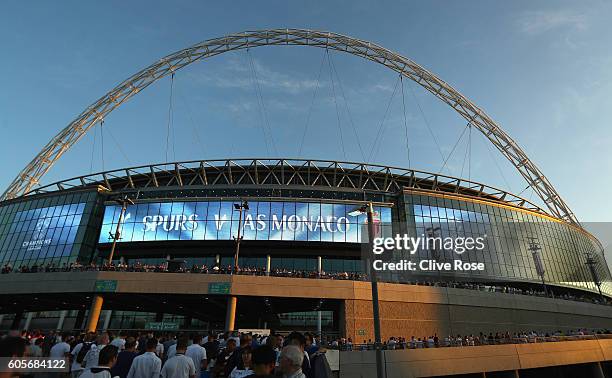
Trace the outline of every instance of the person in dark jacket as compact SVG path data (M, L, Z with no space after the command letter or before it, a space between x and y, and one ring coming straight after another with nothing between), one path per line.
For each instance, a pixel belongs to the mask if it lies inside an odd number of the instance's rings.
M273 377L272 372L274 371L276 360L276 353L271 346L267 345L261 345L253 350L252 355L252 359L253 369L254 373L246 377L259 378L269 378Z
M242 357L242 349L246 347L251 345L252 341L252 336L249 334L242 334L240 337L240 345L227 362L225 369L225 375L229 377L231 372L234 368L238 368L239 370L243 370L244 368Z
M319 348L316 352L310 355L310 360L312 376L318 378L332 378L333 374L326 356L326 348Z
M141 334L141 336L138 340L138 354L142 354L146 352L146 343L148 339L153 338L153 334L152 332L149 332Z
M132 337L127 337L125 344L125 349L118 354L116 363L111 369L111 373L113 377L118 376L121 378L126 378L131 366L134 359L138 354L135 349L136 349L136 340Z
M216 360L218 356L219 352L220 344L218 340L217 341L216 336L213 332L209 332L208 336L208 340L203 346L206 350L206 354L209 361L212 360Z
M228 367L228 362L232 359L234 355L237 351L236 341L233 339L229 339L226 344L226 348L218 355L214 369L215 377L223 378L228 376L226 370Z

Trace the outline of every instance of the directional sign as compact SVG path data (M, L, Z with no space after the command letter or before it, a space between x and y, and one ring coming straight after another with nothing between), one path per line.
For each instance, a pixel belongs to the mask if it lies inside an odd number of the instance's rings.
M161 322L149 322L145 323L145 329L151 330L155 330L157 331L162 330L162 327L163 323Z
M208 290L209 294L230 294L231 284L229 283L222 282L224 283L209 283Z
M115 292L117 288L117 280L97 280L95 283L94 292Z
M149 322L145 323L145 328L150 330L161 331L169 331L178 330L179 328L179 323L175 322Z

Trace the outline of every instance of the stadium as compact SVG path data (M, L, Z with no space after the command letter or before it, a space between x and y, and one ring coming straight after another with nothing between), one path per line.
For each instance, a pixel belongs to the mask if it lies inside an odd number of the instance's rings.
M283 29L241 33L206 41L166 57L129 78L101 98L51 140L4 192L0 206L0 293L0 329L104 329L209 330L262 329L311 331L360 341L373 340L371 284L361 256L366 214L355 211L370 203L386 231L417 236L429 234L472 236L482 233L489 235L486 247L481 253L461 255L469 263L484 263L488 268L482 275L445 276L438 272L421 273L408 280L382 276L378 285L382 337L512 332L612 328L610 273L599 241L585 230L552 185L512 139L479 108L440 79L411 60L369 42L327 32ZM238 49L287 44L333 49L380 63L424 87L482 132L516 168L542 200L543 206L501 189L461 178L411 169L353 162L274 158L251 158L173 162L112 170L41 185L40 180L60 156L109 113L153 82L195 61ZM422 257L445 261L452 258L445 251L421 250ZM515 228L511 224L522 224L527 230ZM240 270L234 269L236 256Z

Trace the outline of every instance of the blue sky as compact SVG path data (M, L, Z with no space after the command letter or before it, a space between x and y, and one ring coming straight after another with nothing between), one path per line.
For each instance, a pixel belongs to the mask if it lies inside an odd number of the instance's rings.
M582 221L608 221L612 203L604 200L612 183L610 175L612 135L610 124L612 108L608 94L612 92L611 1L383 1L321 2L307 1L165 2L114 1L100 2L8 2L2 3L0 15L0 41L4 51L0 60L0 127L2 134L0 187L4 188L50 139L86 107L117 84L163 56L203 40L235 32L268 28L305 28L332 31L375 42L420 63L464 94L502 125L548 177ZM338 75L330 69L324 51L313 48L287 47L264 47L222 55L187 67L177 73L174 81L173 130L169 151L171 160L241 157L296 157L364 161L401 166L408 165L401 94L391 95L399 77L388 69L352 56L329 53ZM66 154L44 179L44 183L101 170L113 168L165 161L170 82L167 78L156 83L108 116L104 128L104 155L101 151L99 129L95 144L91 132ZM437 172L466 125L460 117L415 84L404 82L411 167ZM513 168L474 130L471 137L471 159L466 159L467 135L460 141L444 172L471 178L518 193L527 186ZM262 122L250 64L255 68L269 122ZM267 148L261 125L270 125L277 151ZM367 141L373 139L384 117L384 135L379 146L369 149ZM310 118L301 154L299 150L309 114ZM425 124L429 124L441 148L440 152ZM355 132L351 131L350 117L354 120ZM356 139L365 147L361 154Z

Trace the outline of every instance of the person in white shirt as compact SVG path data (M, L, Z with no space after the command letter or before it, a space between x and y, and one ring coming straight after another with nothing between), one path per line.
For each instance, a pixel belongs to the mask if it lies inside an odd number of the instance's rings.
M394 337L391 337L388 342L387 345L388 349L393 350L397 347L396 346L397 343Z
M86 369L80 376L80 378L113 378L110 370L117 360L118 350L117 346L111 345L107 345L104 349L100 350L99 355L99 360L97 364Z
M158 342L155 338L147 339L146 352L143 354L135 357L128 373L127 378L159 378L162 364L160 359L155 352Z
M409 348L411 349L415 349L416 347L416 341L415 336L411 336L411 338L409 342Z
M184 355L187 348L187 339L182 338L177 341L176 348L176 354L167 360L162 369L160 374L161 378L196 378L195 373L195 367L192 359Z
M125 349L125 346L127 334L125 332L121 332L119 336L119 337L116 338L112 340L113 341L109 344L115 346L121 351Z
M104 349L109 343L109 337L107 333L102 333L97 339L96 344L92 345L90 349L85 356L83 360L83 366L86 370L90 368L98 365L98 360L100 351Z
M78 356L85 344L89 344L93 342L96 334L90 332L84 336L83 341L75 346L71 353L72 357L71 374L72 378L77 378L81 373L83 369L82 364L84 359L79 361Z
M288 345L282 349L281 356L280 365L280 369L283 373L283 377L299 378L303 378L307 377L303 374L301 367L303 362L304 356L303 352L298 346L294 345Z
M43 339L41 338L37 338L33 344L29 346L30 354L31 357L42 357L42 347Z
M175 356L176 354L176 350L177 344L175 343L169 346L167 353L166 351L166 359L170 359L170 358Z
M435 343L433 337L434 336L429 336L427 340L427 344L428 348L432 348L435 347Z
M57 343L50 349L49 356L51 358L59 359L64 358L68 358L71 348L69 344L64 340L68 340L70 335L67 333L62 333L62 341Z
M169 358L168 354L170 347L176 343L176 339L175 339L173 334L168 334L168 336L167 340L162 343L163 347L164 347L163 350L164 354L162 358L162 361L164 361L168 358Z
M199 378L202 370L206 370L207 364L207 360L206 349L200 345L201 339L201 335L195 334L193 338L193 344L187 347L185 354L185 356L190 357L193 361L196 372L196 378Z

